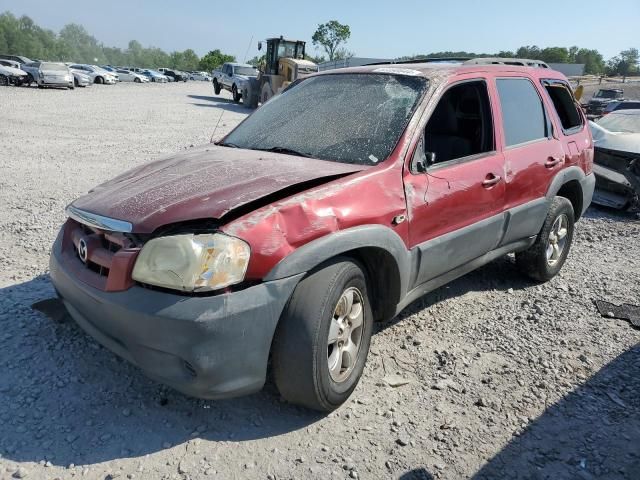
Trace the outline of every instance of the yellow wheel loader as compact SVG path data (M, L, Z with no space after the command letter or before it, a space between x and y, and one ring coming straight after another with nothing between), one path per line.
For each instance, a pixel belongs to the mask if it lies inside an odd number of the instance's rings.
M265 103L272 97L283 91L288 85L298 79L318 71L318 66L314 63L305 59L305 42L297 40L287 40L282 37L276 38L270 38L266 40L266 51L264 63L259 66L260 73L258 77L249 81L244 85L242 93L243 102L247 107L256 108L259 103ZM262 50L262 42L258 42L258 50Z

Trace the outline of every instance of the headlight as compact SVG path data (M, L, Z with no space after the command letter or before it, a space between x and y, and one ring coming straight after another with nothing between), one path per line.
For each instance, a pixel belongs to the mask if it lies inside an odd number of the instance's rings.
M189 234L161 237L151 240L145 244L137 258L131 278L139 282L167 288L185 291L208 291L223 288L240 282L244 279L250 256L250 246L240 239L217 233L199 235Z

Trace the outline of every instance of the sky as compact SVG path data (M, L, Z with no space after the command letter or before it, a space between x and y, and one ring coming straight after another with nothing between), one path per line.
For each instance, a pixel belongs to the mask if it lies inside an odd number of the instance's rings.
M9 11L17 15L28 15L41 26L57 31L67 23L80 23L104 45L125 48L132 38L147 46L155 46L167 51L194 49L199 56L215 48L236 56L239 61L258 55L257 42L274 35L307 41L307 53L322 53L311 45L311 37L319 24L334 19L349 25L352 33L346 48L360 57L389 58L440 51L496 52L502 50L514 50L523 45L554 46L576 46L598 49L607 59L630 47L640 48L640 0L618 0L613 4L600 0L534 2L523 0L425 0L409 1L369 0L357 3L349 0L326 0L308 2L241 0L237 2L215 2L211 0L55 0L0 0L0 12Z

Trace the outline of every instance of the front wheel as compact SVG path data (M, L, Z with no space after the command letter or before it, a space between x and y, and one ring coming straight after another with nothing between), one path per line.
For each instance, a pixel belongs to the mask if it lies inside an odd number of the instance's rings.
M214 89L214 93L217 95L219 95L221 90L221 86L219 84L216 79L214 79L213 84Z
M134 81L134 83L140 83L142 82L140 78L135 78Z
M101 77L97 77L96 76L95 83L99 84L103 84L104 83L104 79Z
M7 78L5 75L0 75L0 86L8 86L9 84L8 76Z
M552 201L543 226L534 244L525 251L516 253L516 264L521 271L532 279L542 282L547 281L557 275L565 262L571 246L574 229L574 212L571 202L563 197L555 197Z
M298 284L284 312L277 329L272 351L274 381L282 396L290 402L320 411L332 411L344 403L355 389L362 374L369 349L373 322L365 276L359 264L347 258L336 258L315 270Z
M236 85L234 84L232 87L232 94L233 100L235 103L239 103L241 99L241 97L240 93L239 93Z

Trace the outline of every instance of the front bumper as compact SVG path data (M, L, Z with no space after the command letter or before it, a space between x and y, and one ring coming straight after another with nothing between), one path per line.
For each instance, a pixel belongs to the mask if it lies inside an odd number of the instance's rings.
M261 284L233 293L202 297L178 295L136 286L122 292L105 292L83 283L74 277L65 267L61 249L61 234L54 244L50 260L50 273L52 282L65 306L78 325L103 345L140 368L150 377L189 395L202 398L218 399L251 393L261 389L265 381L270 347L277 323L287 301L300 278L300 275Z

